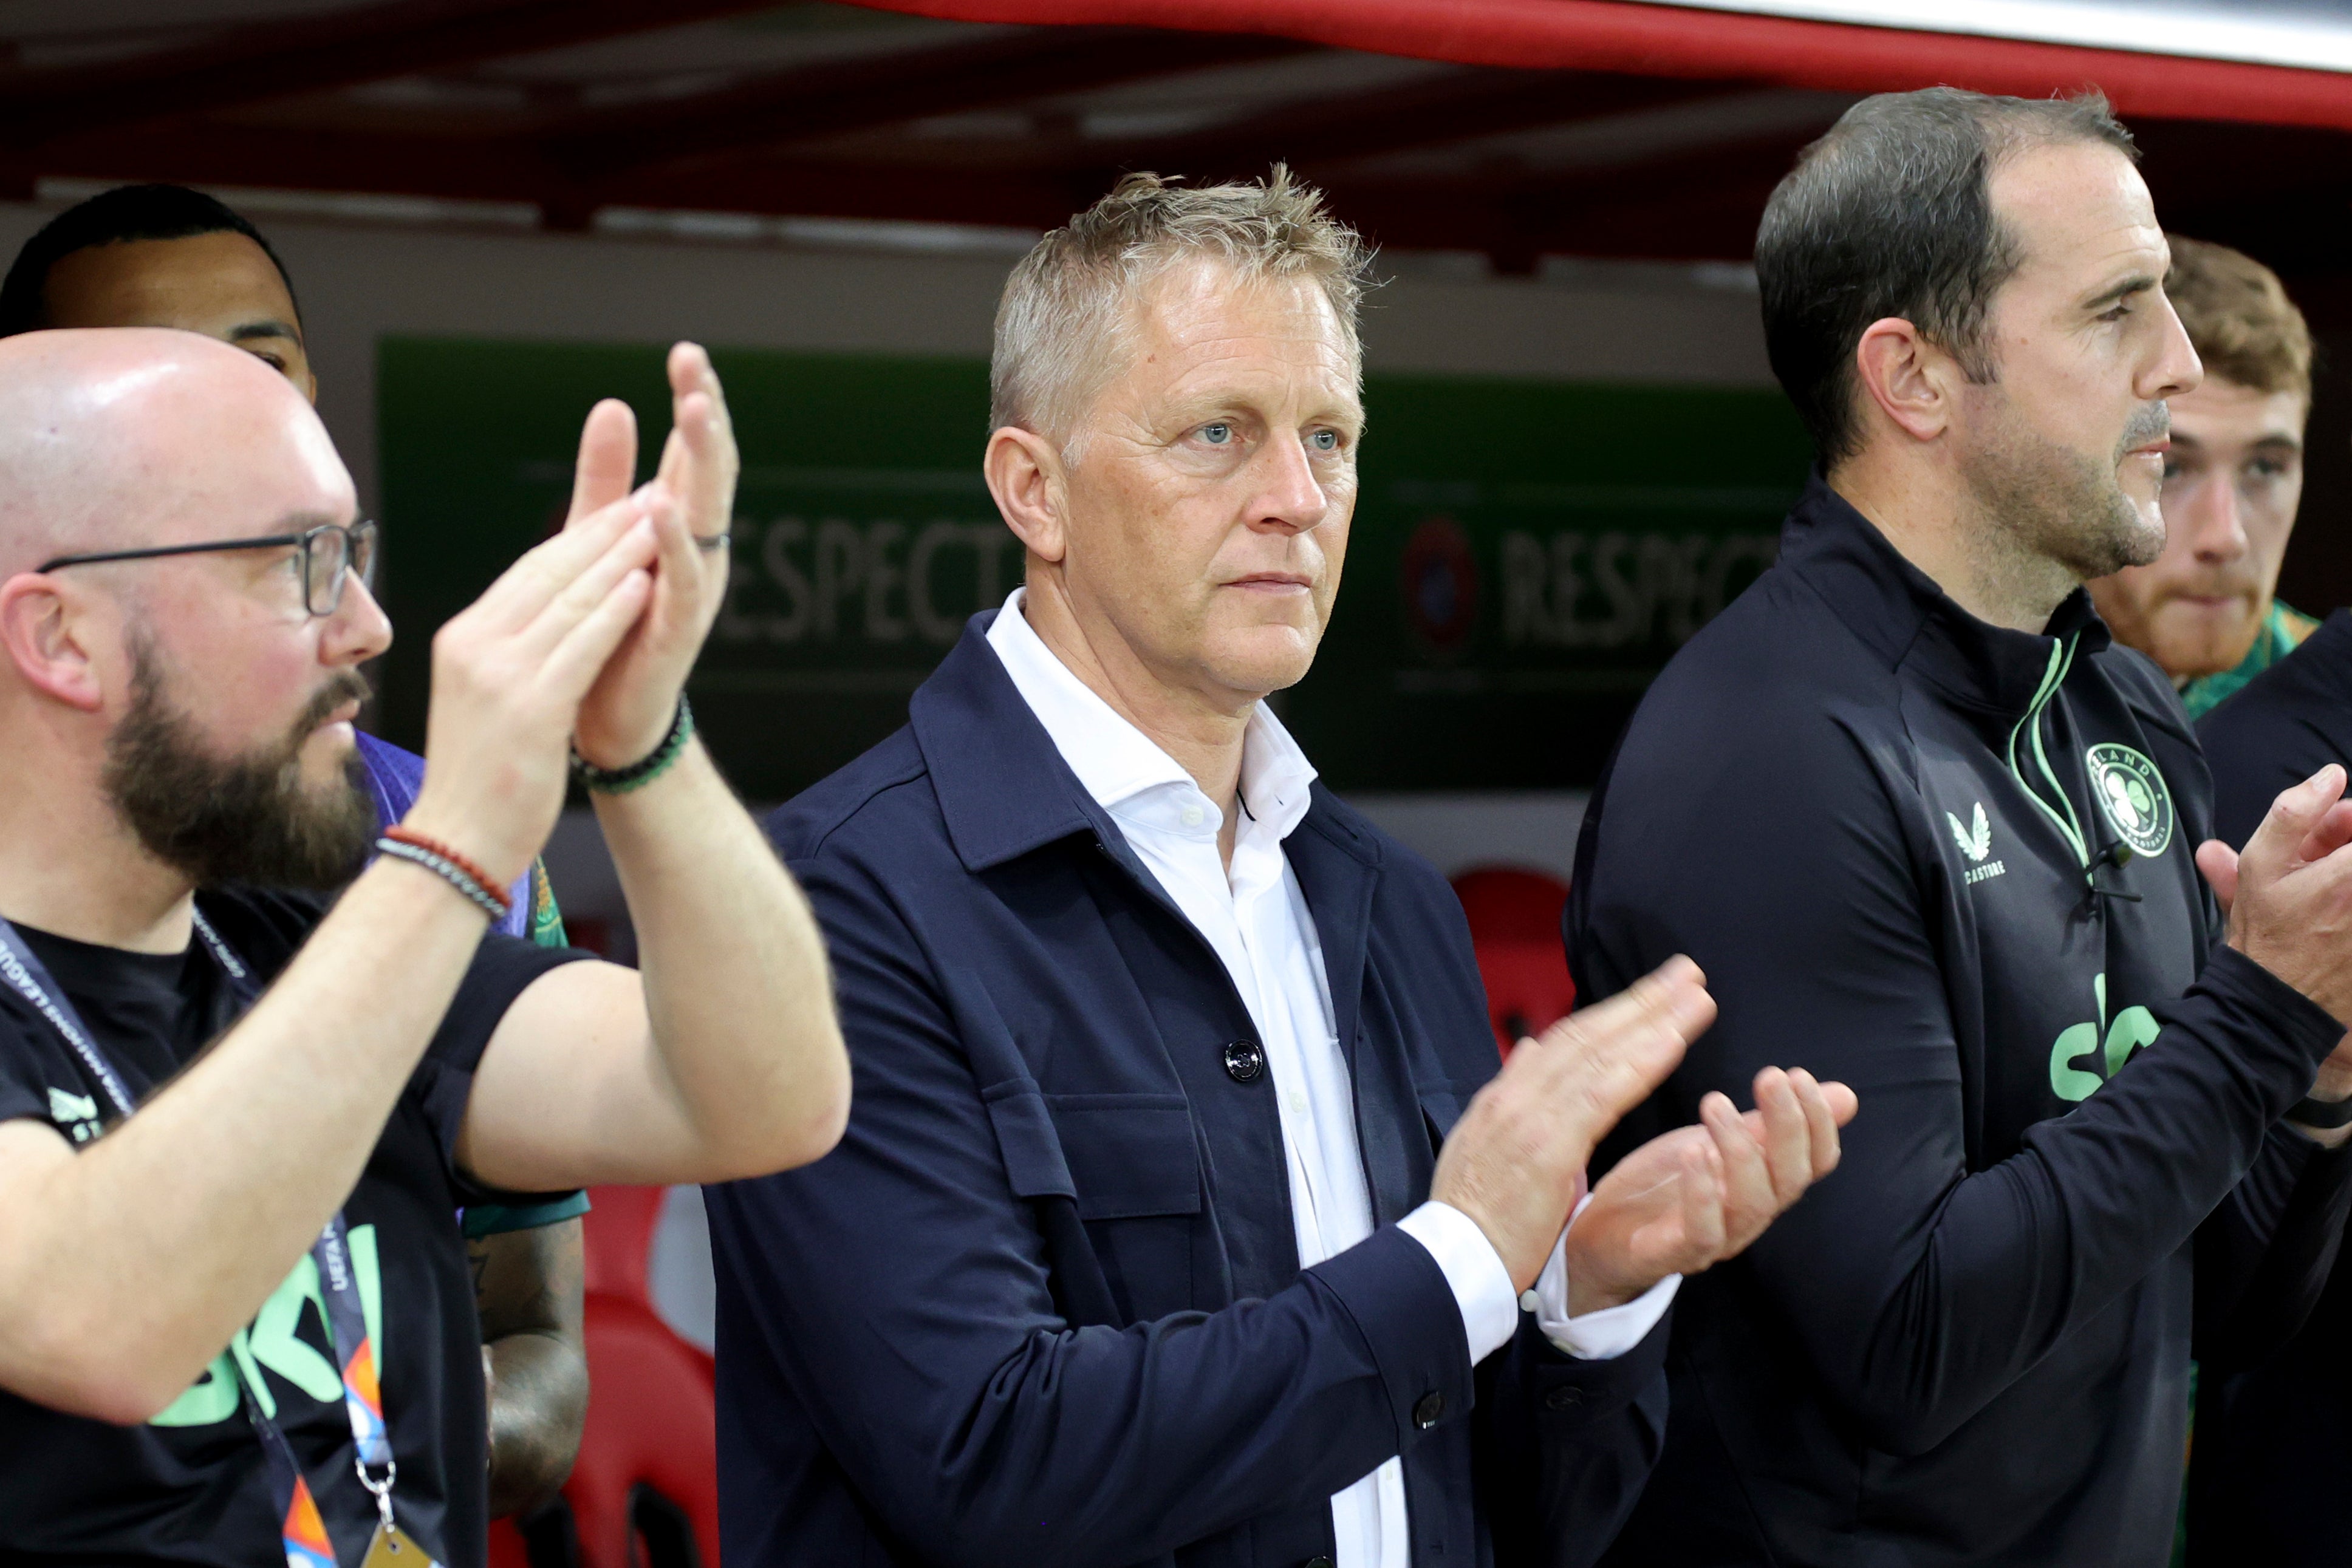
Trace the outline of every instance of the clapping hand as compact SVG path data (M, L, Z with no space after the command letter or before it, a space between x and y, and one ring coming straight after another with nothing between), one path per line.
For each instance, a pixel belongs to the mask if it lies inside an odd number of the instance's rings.
M1532 1283L1559 1238L1581 1188L1583 1169L1597 1141L1663 1080L1716 1015L1700 970L1686 957L1675 957L1615 997L1570 1015L1519 1046L1497 1075L1475 1094L1439 1155L1430 1194L1478 1223L1519 1291Z
M2346 771L2331 763L2303 782L2281 793L2241 853L2218 840L2200 844L2195 862L2210 884L2228 921L2227 942L2346 1023L2352 1019L2352 797L2345 796ZM2333 1103L2352 1095L2352 1035L2320 1067L2310 1097ZM2332 1147L2347 1140L2345 1129L2305 1129Z
M523 555L476 601L435 634L425 784L406 820L411 827L457 847L490 871L492 885L502 886L521 873L551 831L562 806L567 780L566 749L583 699L641 619L655 594L658 538L642 497L626 495Z
M599 768L626 767L656 749L668 730L684 683L724 600L729 565L728 539L740 462L719 382L702 348L681 342L671 350L666 365L673 396L673 424L656 476L636 493L653 521L657 544L652 593L642 617L604 668L581 706L574 742L583 759ZM583 427L568 528L576 528L629 495L637 455L636 423L627 404L609 399L593 408Z
M1614 1166L1593 1189L1592 1199L1566 1232L1565 1244L1570 1313L1574 1316L1630 1301L1670 1274L1695 1274L1743 1250L1839 1161L1839 1130L1858 1110L1857 1096L1842 1082L1819 1083L1809 1072L1769 1068L1753 1083L1758 1109L1742 1115L1721 1092L1710 1092L1701 1101L1701 1124L1677 1129L1643 1144Z

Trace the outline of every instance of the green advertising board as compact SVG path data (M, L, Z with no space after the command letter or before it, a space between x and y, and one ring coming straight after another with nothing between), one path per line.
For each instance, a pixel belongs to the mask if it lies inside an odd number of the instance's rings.
M1644 685L1682 641L1770 561L1780 515L1801 482L1808 448L1791 413L1770 392L1374 375L1345 586L1315 672L1280 701L1283 715L1335 789L1563 788L1590 784ZM981 360L718 350L743 454L731 591L691 685L702 729L739 789L753 800L780 800L825 776L903 723L907 698L980 608L996 605L1020 579L1021 550L996 516L977 468L986 430L986 366ZM668 424L660 348L387 337L378 344L377 389L385 604L404 633L383 663L382 723L394 740L420 743L428 684L430 633L562 518L580 422L597 396L619 395L637 409L648 465Z

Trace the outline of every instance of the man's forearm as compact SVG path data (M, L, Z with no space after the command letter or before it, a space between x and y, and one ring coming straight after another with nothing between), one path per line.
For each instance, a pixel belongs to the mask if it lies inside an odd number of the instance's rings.
M816 1156L839 1137L850 1098L847 1061L833 1007L823 939L805 897L696 740L667 774L636 792L596 796L598 817L620 877L636 934L646 1008L660 1071L698 1143L707 1179L768 1172Z
M277 1286L352 1188L482 937L484 917L428 871L386 860L362 875L253 1011L137 1114L79 1154L39 1145L45 1129L19 1127L0 1159L16 1166L0 1219L0 1383L29 1397L119 1420L142 1420L188 1385Z
M1798 1225L1758 1246L1773 1292L1787 1301L1825 1380L1876 1448L1911 1454L1941 1442L2069 1335L2171 1256L2251 1169L2284 1111L2340 1030L2242 956L2219 956L2185 997L2159 1012L2164 1032L2110 1082L2067 1114L2029 1127L2018 1154L1943 1187L1927 1225L1919 1174L1883 1163L1866 1167L1872 1182L1844 1188L1844 1206L1796 1213Z
M551 1497L564 1482L578 1454L589 1392L583 1342L584 1235L582 1221L575 1218L547 1225L468 1239L467 1251L474 1271L488 1394L490 1500L493 1516L528 1512Z
M530 1330L506 1334L484 1345L489 1396L490 1512L494 1518L530 1512L553 1496L565 1481L576 1458L588 1393L588 1374L579 1347L545 1330Z

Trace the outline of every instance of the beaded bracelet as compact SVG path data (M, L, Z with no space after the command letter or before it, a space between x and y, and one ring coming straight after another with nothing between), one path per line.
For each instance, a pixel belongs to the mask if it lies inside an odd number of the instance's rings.
M465 866L440 851L406 839L392 837L395 828L375 841L378 852L411 862L439 875L489 916L494 924L506 918L512 903L502 892L485 883Z
M500 885L484 868L445 841L436 840L401 824L396 824L384 830L384 836L440 856L452 863L486 889L502 892Z
M633 764L615 769L601 768L584 760L574 747L572 759L573 771L583 787L592 791L609 794L628 792L645 787L668 769L682 754L695 729L691 711L686 696L681 693L672 725L665 738L650 754Z

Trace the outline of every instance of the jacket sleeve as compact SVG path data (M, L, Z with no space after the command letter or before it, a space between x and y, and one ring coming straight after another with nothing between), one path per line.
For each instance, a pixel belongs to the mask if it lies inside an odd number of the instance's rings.
M2259 1362L2297 1334L2315 1306L2337 1261L2347 1215L2352 1212L2352 1145L2330 1151L2282 1124L2272 1127L2252 1169L2198 1230L2196 1247L2195 1353L2200 1361L2223 1368Z
M1721 1012L1654 1107L1664 1121L1689 1120L1702 1093L1717 1088L1745 1105L1753 1074L1765 1065L1800 1066L1851 1084L1861 1100L1839 1166L1736 1262L1780 1307L1822 1385L1876 1448L1914 1455L1938 1444L2053 1346L2179 1248L2253 1164L2271 1127L2305 1090L2341 1030L2323 1011L2251 961L2225 948L2180 999L2159 1010L2162 1033L2101 1090L2064 1116L2033 1125L2011 1157L1972 1174L1967 1167L1961 1071L1950 1002L1907 852L1890 782L1845 728L1819 715L1775 726L1742 758L1654 752L1629 774L1622 758L1586 846L1571 916L1571 954L1583 995L1611 994L1675 951L1688 952L1706 970ZM1769 835L1728 830L1768 822Z
M1478 1484L1482 1508L1492 1533L1496 1568L1587 1568L1601 1557L1633 1509L1663 1448L1668 1402L1664 1361L1673 1316L1671 1309L1635 1348L1611 1361L1585 1361L1568 1356L1550 1344L1527 1315L1514 1342L1479 1365Z
M1033 1568L1146 1560L1280 1507L1330 1495L1427 1437L1416 1411L1443 1426L1466 1419L1476 1400L1460 1314L1442 1270L1420 1243L1391 1225L1270 1298L1123 1326L1076 1326L1063 1314L1038 1202L1016 1193L1004 1151L1022 1124L984 1103L942 983L902 915L873 876L826 854L793 864L826 929L855 1073L854 1110L840 1146L811 1167L710 1189L709 1207L720 1290L755 1326L748 1353L772 1358L804 1406L832 1460L909 1552L933 1563Z

